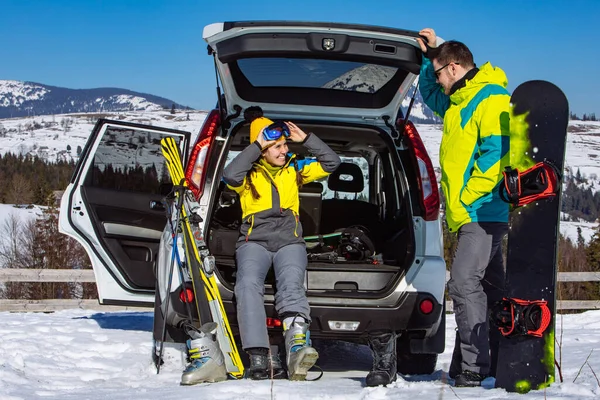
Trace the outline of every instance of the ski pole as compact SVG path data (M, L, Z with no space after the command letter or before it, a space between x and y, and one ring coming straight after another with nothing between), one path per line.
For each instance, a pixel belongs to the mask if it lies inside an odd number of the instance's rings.
M179 254L178 247L173 246L172 255L174 255L176 261L178 266L178 271L180 280L182 287L184 287L185 279L183 270L183 266ZM193 317L191 308L186 296L185 305L189 324L193 326ZM175 227L173 226L173 222L171 216L172 212L169 208L167 213L171 233L175 236ZM181 209L177 211L181 214Z
M175 227L176 231L172 233L173 246L177 246L176 241L179 227L180 215L180 211L183 204L183 191L186 189L183 185L185 177L183 178L179 186L174 189L177 195L177 209ZM164 348L164 343L166 335L166 311L163 317L163 323L157 367L157 374L159 374ZM175 255L173 252L169 269L167 289L167 295L165 301L165 309L168 313L169 302L170 298L169 294L171 288L173 271L175 260Z

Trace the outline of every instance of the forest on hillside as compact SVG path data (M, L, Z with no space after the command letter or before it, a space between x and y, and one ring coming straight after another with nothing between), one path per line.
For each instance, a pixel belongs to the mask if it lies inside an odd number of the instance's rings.
M0 229L0 234L7 239L0 246L0 264L10 268L61 269L92 268L84 249L74 240L58 232L58 206L56 193L64 190L69 182L75 166L73 162L48 163L36 157L8 154L0 157L0 203L19 205L23 207L32 204L45 206L43 214L35 221L25 224L11 218ZM577 173L572 176L566 176L561 210L572 220L597 221L600 215L600 192L596 191L581 174ZM0 291L0 298L38 299L51 298L96 298L95 284L45 283L8 282ZM600 226L590 242L586 243L580 232L576 242L561 236L559 246L559 270L566 272L600 272ZM559 299L595 300L600 298L600 282L570 282L560 284L558 294ZM450 266L457 238L444 227L445 262ZM150 168L145 171L131 170L138 174L152 174L156 182L156 171Z

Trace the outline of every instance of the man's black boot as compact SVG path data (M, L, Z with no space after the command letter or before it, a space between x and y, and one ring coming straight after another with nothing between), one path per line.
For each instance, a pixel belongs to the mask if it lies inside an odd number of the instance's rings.
M397 338L396 334L387 332L380 334L371 334L369 337L369 343L373 356L373 367L366 378L366 385L372 387L382 385L386 385L397 380L397 363L396 344Z
M269 363L269 349L265 348L251 348L247 350L249 358L250 363L249 367L245 370L245 377L254 380L264 380L270 378Z
M449 377L454 380L462 371L462 356L460 347L461 343L459 333L457 328L455 334L455 341L453 353L451 360L451 363L449 369Z
M488 376L468 370L464 370L459 374L455 378L455 382L454 387L476 387L481 386L481 382Z

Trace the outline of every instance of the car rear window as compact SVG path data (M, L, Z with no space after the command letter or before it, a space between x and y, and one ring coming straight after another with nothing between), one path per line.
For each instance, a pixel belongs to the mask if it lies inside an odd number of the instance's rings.
M330 89L366 93L376 93L395 76L399 69L395 67L358 62L334 60L282 58L250 58L238 60L238 65L242 73L253 87L285 87Z

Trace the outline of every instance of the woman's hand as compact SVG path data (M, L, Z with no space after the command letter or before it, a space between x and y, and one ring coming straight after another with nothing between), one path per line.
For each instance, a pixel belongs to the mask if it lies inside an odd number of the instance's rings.
M276 143L276 140L267 140L262 133L260 135L259 133L257 140L256 140L261 147L262 150L264 150L270 147Z
M289 139L293 141L294 142L303 142L306 138L307 135L303 130L293 123L289 121L284 122L288 127L290 131L290 135Z

